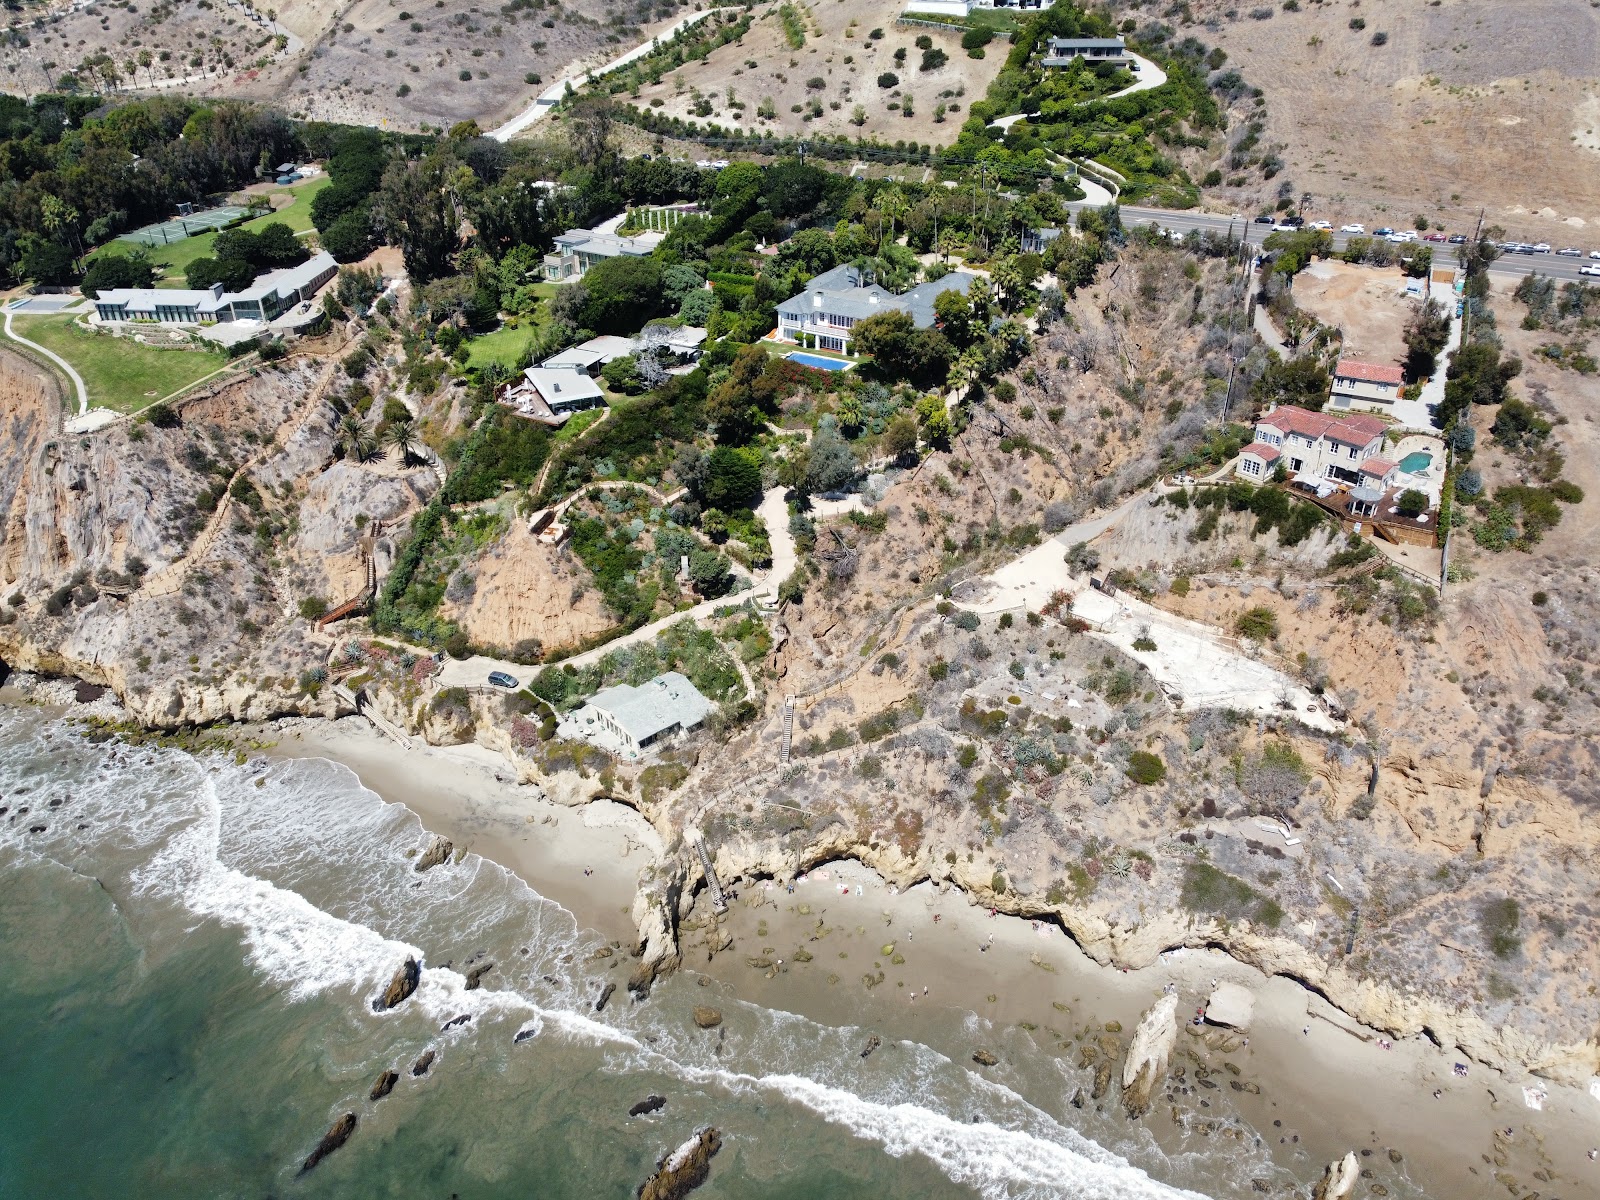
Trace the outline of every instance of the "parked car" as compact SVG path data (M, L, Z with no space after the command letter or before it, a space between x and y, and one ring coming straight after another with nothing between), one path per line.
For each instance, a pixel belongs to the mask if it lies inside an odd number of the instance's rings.
M1297 231L1297 227L1286 223L1279 222L1273 224L1272 228L1274 232L1293 232Z
M1407 244L1417 241L1416 234L1410 231L1392 231L1385 236L1385 240L1393 244Z
M1541 242L1530 247L1531 252L1536 253L1547 254L1551 252L1551 247L1549 243Z
M1332 229L1331 221L1319 220L1310 222L1308 227L1313 229L1327 231Z
M1600 260L1600 250L1596 250L1589 253L1588 257L1593 260Z
M1579 268L1579 275L1600 277L1600 266L1595 266L1587 265Z
M1365 229L1364 224L1358 223L1350 223L1341 226L1339 232L1349 234L1365 234Z
M1567 247L1555 252L1558 256L1578 257L1582 257L1582 251L1576 247Z
M1431 232L1423 236L1424 240L1433 243L1442 243L1447 240L1445 234L1438 232Z
M1391 227L1383 226L1373 230L1374 236L1383 237L1387 237L1395 232Z
M1465 234L1454 234L1449 236L1447 240L1451 244L1463 244L1468 240Z
M1297 215L1292 215L1283 218L1281 223L1296 228L1304 227L1304 218Z
M514 677L504 672L495 671L488 674L488 682L493 686L513 691L519 687L519 681Z
M1254 223L1270 225L1274 224L1274 218L1269 214L1262 214L1254 218Z

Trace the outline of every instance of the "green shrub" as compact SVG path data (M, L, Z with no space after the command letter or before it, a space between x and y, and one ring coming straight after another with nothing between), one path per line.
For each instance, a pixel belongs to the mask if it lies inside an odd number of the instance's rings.
M1226 921L1247 920L1277 928L1285 916L1282 908L1272 899L1262 897L1246 882L1203 862L1191 862L1185 868L1180 900L1184 907L1197 914L1215 916Z
M1506 959L1514 958L1520 953L1522 944L1518 931L1520 920L1520 906L1514 898L1506 897L1485 902L1479 909L1478 918L1480 930L1490 950L1497 958Z
M1146 751L1135 751L1130 754L1125 774L1129 778L1140 785L1153 785L1165 779L1167 773L1165 765L1157 755Z
M1279 636L1280 629L1277 617L1272 609L1262 606L1258 606L1240 614L1235 621L1235 631L1241 636L1257 642L1263 642L1275 639Z
M936 682L944 681L949 673L949 665L946 660L940 659L929 665L928 672L930 679Z

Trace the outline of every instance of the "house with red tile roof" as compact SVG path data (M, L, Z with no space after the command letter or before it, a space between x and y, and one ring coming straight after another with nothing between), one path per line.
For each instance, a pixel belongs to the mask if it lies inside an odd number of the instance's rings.
M1256 419L1254 441L1240 452L1237 472L1246 479L1262 481L1270 478L1281 464L1294 483L1314 488L1327 484L1385 488L1398 470L1396 463L1380 457L1387 425L1376 418L1365 414L1335 415L1285 405L1274 408Z
M1403 370L1397 366L1377 364L1353 359L1340 359L1334 370L1330 393L1329 407L1337 411L1361 410L1388 413L1399 396L1404 383Z

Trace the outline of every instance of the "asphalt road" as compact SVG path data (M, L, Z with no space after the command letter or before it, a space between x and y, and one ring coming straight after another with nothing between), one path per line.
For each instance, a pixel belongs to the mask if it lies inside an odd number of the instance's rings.
M1259 245L1272 230L1270 226L1256 223L1251 219L1231 220L1225 216L1124 206L1121 211L1124 224L1130 226L1154 223L1163 228L1185 233L1191 230L1211 231L1220 234L1243 235L1250 244ZM1580 276L1579 267L1600 265L1600 261L1547 254L1504 254L1491 265L1490 273L1515 276L1536 273L1560 281L1582 281L1600 285L1600 278ZM1425 243L1433 247L1435 264L1456 266L1455 247L1447 243ZM1333 232L1333 239L1336 249L1343 249L1352 235Z

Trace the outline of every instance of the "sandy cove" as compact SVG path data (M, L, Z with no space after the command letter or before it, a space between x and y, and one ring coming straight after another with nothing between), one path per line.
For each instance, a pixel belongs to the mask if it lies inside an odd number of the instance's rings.
M1225 1098L1263 1138L1281 1138L1271 1156L1306 1182L1347 1149L1362 1153L1367 1183L1404 1192L1419 1186L1437 1198L1512 1196L1506 1181L1548 1200L1600 1195L1600 1163L1586 1157L1600 1142L1600 1097L1544 1082L1543 1112L1526 1107L1519 1082L1475 1062L1464 1080L1452 1072L1460 1056L1421 1037L1387 1043L1293 980L1267 977L1217 951L1176 950L1141 971L1102 967L1057 928L1004 915L992 916L959 891L923 884L902 892L856 861L815 868L792 892L771 881L745 887L720 924L733 945L707 959L705 940L695 928L684 933L684 966L721 993L830 1024L877 1030L883 1038L921 1040L961 1060L983 1045L1001 1056L990 1076L1005 1082L1007 1051L1078 1059L1080 1043L1114 1022L1128 1032L1170 984L1186 1021L1204 1004L1214 979L1240 983L1257 996L1253 1026L1227 1053L1186 1032L1180 1033L1173 1066L1193 1066L1196 1055L1223 1080L1231 1063L1246 1091L1229 1090ZM610 940L631 944L637 933L629 916L640 871L661 855L661 839L640 815L612 801L567 808L520 784L504 758L479 746L398 748L357 718L338 721L294 720L270 727L278 756L331 758L351 768L368 788L418 814L427 829L513 872ZM1195 1087L1184 1097L1159 1092L1145 1126L1169 1152L1183 1139L1172 1112L1192 1124L1221 1117L1194 1107L1205 1094ZM1122 1120L1114 1085L1099 1120ZM686 924L697 927L708 917L704 900ZM883 981L868 989L862 977L882 973Z

